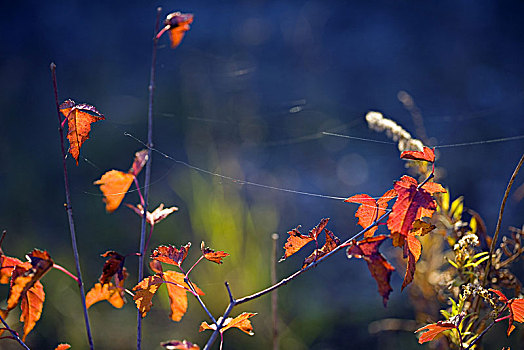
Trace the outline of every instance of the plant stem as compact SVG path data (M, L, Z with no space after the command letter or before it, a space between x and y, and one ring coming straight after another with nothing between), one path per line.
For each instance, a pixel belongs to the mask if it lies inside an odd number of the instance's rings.
M0 316L0 320L3 324L6 330L7 330L12 334L13 338L14 339L25 349L30 350L30 349L20 338L17 332L10 328L9 326L1 315Z
M279 282L263 290L239 299L233 298L228 282L225 283L230 298L230 302L222 317L216 325L216 329L210 337L203 350L209 350L215 341L225 320L229 315L234 307L260 297L277 289L285 285L297 277L326 260L342 249L351 245L353 240L355 240L359 238L391 213L391 210L388 211L368 226L338 246L330 252L319 259L311 263L302 269L283 279Z
M72 278L78 283L78 277L77 277L66 269L60 265L56 264L53 264L53 268L54 268L63 272L67 275Z
M147 145L148 149L148 161L146 165L144 192L143 217L141 227L139 252L138 281L143 280L144 266L144 261L145 241L147 217L147 211L150 182L151 173L152 153L151 149L153 146L153 101L154 93L155 73L157 49L157 45L158 41L156 37L159 27L160 19L162 8L158 6L155 25L155 29L153 42L151 68L150 73L149 93L148 114L148 141ZM141 350L141 345L142 339L141 335L142 331L142 317L140 312L138 309L137 316L137 350Z
M69 227L73 252L74 256L77 274L77 280L80 290L81 301L83 308L85 325L90 349L94 349L94 345L91 332L88 313L86 305L84 287L82 280L79 255L77 245L74 221L73 218L73 211L71 203L69 184L66 160L66 153L64 143L64 136L58 97L58 93L56 73L56 65L52 62L49 69L51 69L54 92L58 119L61 148L62 161L64 177L64 184L66 199L66 209L68 217Z
M513 183L521 167L524 162L524 154L523 154L512 175L506 188L503 199L501 205L498 219L495 232L492 240L489 254L489 258L487 262L484 274L483 283L482 285L485 286L491 271L492 263L492 257L495 250L500 230L502 218L506 202Z
M278 320L278 291L276 290L272 292L271 298L272 316L272 325L273 329L272 334L273 350L278 350L279 348ZM271 267L271 282L273 285L277 283L276 269L277 257L277 242L280 236L276 233L271 235L272 241Z

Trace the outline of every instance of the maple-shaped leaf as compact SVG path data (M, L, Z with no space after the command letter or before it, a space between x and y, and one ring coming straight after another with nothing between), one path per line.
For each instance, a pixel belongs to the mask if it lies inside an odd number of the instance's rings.
M302 235L299 230L300 226L297 227L288 232L289 236L284 246L285 251L284 255L279 262L283 261L290 256L297 252L308 243L312 241L316 241L319 235L326 226L330 218L325 218L320 221L320 223L311 230L308 235Z
M347 248L347 257L350 258L354 257L364 259L366 262L373 278L377 282L379 294L383 297L383 303L385 307L389 298L389 295L393 289L391 288L390 283L391 274L395 269L378 250L380 246L388 236L380 235L381 236L369 237L357 242L353 242L353 244Z
M418 341L420 345L426 342L431 341L439 334L447 330L450 330L456 328L455 323L448 321L438 321L437 323L429 324L416 330L415 333L425 331L420 337Z
M316 261L333 250L341 244L339 238L334 235L330 230L324 229L326 235L326 239L325 243L323 247L315 250L312 254L305 259L302 268L304 268L310 264Z
M507 332L507 336L509 336L515 328L513 324L514 321L521 323L524 323L524 299L520 298L516 298L508 299L501 291L494 289L488 289L495 293L499 296L499 300L505 303L508 307L510 312L508 329Z
M141 312L142 317L145 317L147 313L148 313L152 306L152 299L154 295L163 282L163 278L157 274L152 276L147 277L137 284L132 290L136 292L133 298L139 311Z
M116 308L120 308L124 305L125 301L122 294L122 289L115 286L112 282L105 283L107 284L96 283L92 289L86 294L86 307L88 308L94 304L100 301L106 300L112 305Z
M115 251L108 251L100 256L108 258L104 264L102 274L99 279L100 283L104 285L105 284L109 283L113 276L117 273L119 281L124 279L124 275L123 271L124 267L125 257Z
M45 295L42 284L37 280L32 287L23 295L21 302L21 310L20 321L24 323L22 341L25 341L25 339L29 333L34 327L37 321L40 319L43 307L43 304L45 299Z
M438 192L447 192L440 184L429 182L418 188L418 184L416 180L411 177L404 175L401 179L395 183L394 188L398 195L398 197L392 208L392 212L389 216L387 223L388 228L392 233L397 232L406 237L411 229L415 220L425 217L431 217L436 208L436 203L431 194Z
M170 317L172 320L177 322L180 321L183 316L187 310L187 294L190 288L188 284L184 280L184 275L178 272L172 271L164 271L163 276L164 280L171 283L166 283L168 294L170 301ZM203 291L193 284L196 292L200 295L204 295ZM172 284L172 283L176 283L178 285Z
M434 151L430 148L424 146L422 151L404 151L402 152L400 157L401 159L416 160L427 161L433 163L435 160L435 156Z
M224 333L228 329L233 328L237 328L249 335L254 335L253 328L249 319L249 318L254 316L258 313L249 313L245 312L234 318L228 318L224 321L223 326L220 330L220 333ZM216 324L212 324L210 325L206 322L202 322L199 329L199 333L205 330L216 330Z
M68 132L67 137L69 141L70 145L69 151L75 160L78 166L78 162L79 152L82 145L89 138L89 134L91 130L91 124L99 120L104 120L105 118L94 106L87 104L76 104L73 100L69 99L62 103L59 108L63 115L67 118L68 124Z
M198 350L201 348L196 344L194 344L189 341L185 340L181 341L177 340L171 340L169 341L160 343L160 345L167 349L168 350L176 350L178 349L183 350Z
M135 176L136 178L141 171L144 166L147 162L149 158L147 149L145 149L135 153L135 157L132 165L129 171L129 173Z
M219 251L215 252L212 248L207 247L206 248L203 240L201 243L201 250L204 257L206 259L210 261L214 262L218 264L222 264L222 259L230 255L230 254L227 253L223 251Z
M164 208L164 204L162 202L152 213L148 211L146 217L147 222L151 225L155 225L156 224L164 219L172 213L179 210L177 207ZM143 211L144 213L143 207L140 203L135 206L126 203L126 206L131 209L141 217L143 217Z
M170 245L168 246L160 246L153 251L150 257L152 259L158 260L158 261L178 266L179 267L186 257L189 249L191 245L191 242L188 242L185 246L181 246L178 250L175 246Z
M345 200L345 202L357 203L361 204L354 215L359 219L358 224L365 228L373 224L380 217L385 214L388 202L396 196L396 191L392 189L387 191L384 195L377 200L366 194L361 194L353 196ZM376 226L370 229L365 233L365 237L369 237L373 236L378 227Z
M193 21L193 14L184 14L180 12L175 12L169 14L164 22L165 26L156 36L157 39L161 37L167 30L168 32L171 43L171 47L175 48L179 45L185 34L190 29L190 25Z
M100 185L100 189L104 196L104 201L106 204L106 211L110 213L116 210L120 205L129 188L133 182L134 178L133 174L115 170L111 170L103 174L100 179L94 182L95 185Z
M66 343L61 343L63 344L59 344L55 349L56 350L66 350L71 348L71 345L70 345Z

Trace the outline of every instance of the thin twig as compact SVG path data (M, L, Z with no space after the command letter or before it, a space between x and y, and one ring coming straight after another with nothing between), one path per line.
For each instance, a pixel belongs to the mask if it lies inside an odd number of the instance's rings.
M53 268L54 268L60 271L61 271L73 279L78 283L78 277L77 277L65 268L55 263L53 264Z
M493 254L495 250L500 230L502 218L506 202L513 183L521 167L524 162L524 154L523 154L512 175L506 188L503 199L501 205L498 219L495 232L492 240L489 255L489 260L488 258L484 274L483 283L482 285L485 286L489 275L491 271Z
M162 8L158 6L155 27L152 52L152 60L151 64L149 90L148 117L148 161L146 165L144 192L143 217L141 226L139 255L138 279L140 282L143 278L144 270L144 258L147 215L147 211L150 182L152 157L151 147L153 147L153 102L154 94L155 74L157 50L157 45L158 41L156 35L159 30L160 19ZM137 316L137 350L141 350L142 317L141 313L138 309Z
M216 328L203 349L204 350L208 350L212 346L220 332L224 321L229 315L234 307L260 297L277 289L285 285L297 277L329 258L342 249L351 245L353 241L359 238L385 218L391 213L391 210L387 210L386 213L376 220L371 224L338 246L330 252L319 259L311 263L302 269L283 279L279 282L263 290L239 299L234 299L233 297L228 283L226 281L226 287L230 298L230 302L222 317L216 325Z
M13 335L13 339L14 339L23 347L28 350L30 350L30 348L22 341L17 332L10 328L9 326L1 315L0 316L0 320L3 324L6 330L7 330Z
M506 307L504 307L499 313L493 322L489 325L469 344L465 350L467 350L469 349L488 332L490 328L492 328L495 324L499 322L497 319L506 309Z
M62 162L64 177L64 184L66 199L66 209L68 217L69 227L73 252L74 256L80 293L84 316L85 325L90 349L94 350L94 345L91 332L88 313L86 305L84 286L81 272L79 255L77 245L74 221L73 218L73 211L71 203L69 184L66 160L66 151L65 151L63 130L58 95L56 72L56 65L52 62L50 66L51 71L57 112L61 147Z
M272 336L273 350L278 350L279 348L278 320L278 290L274 290L271 297L272 315L273 322L272 323L273 330L272 332ZM276 233L271 235L272 241L271 267L271 283L276 285L277 281L276 271L277 257L277 242L280 236Z

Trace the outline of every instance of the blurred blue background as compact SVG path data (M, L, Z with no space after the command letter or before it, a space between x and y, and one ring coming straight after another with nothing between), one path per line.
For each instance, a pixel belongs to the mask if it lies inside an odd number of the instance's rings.
M232 1L150 2L96 1L2 2L0 29L0 227L8 232L2 248L7 255L22 257L34 247L48 250L56 262L74 271L64 200L62 171L55 109L49 64L56 62L60 98L94 104L107 118L93 125L91 137L82 148L79 168L68 158L75 220L86 289L95 284L104 261L99 255L109 249L126 254L138 250L140 219L125 207L106 215L99 190L91 183L109 169L127 170L141 144L124 133L146 141L147 92L156 6L162 6L166 14L176 10L195 14L195 21L178 49L170 50L167 37L160 39L154 113L154 147L179 160L216 173L269 186L340 197L363 193L380 196L406 171L395 146L321 135L322 130L387 142L387 138L368 129L363 116L370 110L379 110L416 136L414 121L396 95L407 90L421 111L427 135L440 145L524 135L524 40L524 2L310 1ZM201 264L192 276L205 293L212 313L219 315L228 303L223 281L228 280L238 298L269 286L271 233L280 233L278 257L289 229L301 224L306 232L324 217L331 217L329 228L344 240L359 231L354 216L356 206L335 200L256 187L197 172L154 153L150 205L155 207L161 202L181 209L156 227L152 245L193 243L190 261L196 260L201 239L214 248L232 253L222 266ZM386 310L363 261L349 261L341 254L280 290L282 349L411 348L420 348L412 332L369 333L367 324L387 317L413 318L406 293L399 293L404 267L400 263L392 281L394 291ZM524 148L521 140L441 149L438 164L443 170L441 182L449 188L453 198L465 195L465 205L479 212L492 233L506 184ZM63 340L79 350L87 345L76 283L55 270L42 280L47 294L42 319L27 339L30 347L49 350ZM209 334L197 334L198 324L207 318L194 300L189 300L189 311L180 324L169 321L166 295L158 295L144 323L144 348L157 348L160 341L185 338L203 345ZM131 299L121 311L101 303L90 308L95 340L100 349L126 349L134 347L136 311ZM233 331L225 336L226 348L269 348L271 340L270 302L267 296L234 311L255 311L255 339ZM524 201L512 200L507 205L502 227L523 225ZM299 267L307 252L278 265L278 276L285 276ZM126 263L131 275L126 285L130 290L136 282L136 261L130 258ZM124 202L138 203L137 193L129 193ZM523 175L518 176L515 188L523 185ZM17 317L11 315L8 322L16 327ZM2 295L7 296L7 287L1 286Z

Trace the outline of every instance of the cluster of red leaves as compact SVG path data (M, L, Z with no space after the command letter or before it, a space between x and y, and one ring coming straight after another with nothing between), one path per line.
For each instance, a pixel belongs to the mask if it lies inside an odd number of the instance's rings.
M20 321L24 323L22 340L25 341L26 337L33 328L41 316L45 295L43 286L39 280L55 265L47 252L34 249L31 253L27 255L29 262L23 262L16 258L4 255L0 248L0 262L1 266L0 275L0 283L5 284L10 282L9 296L7 302L7 308L0 311L1 316L5 319L10 311L20 304L21 312Z
M395 182L394 188L385 192L380 198L376 199L366 194L354 195L344 201L361 204L354 215L358 218L358 224L367 230L364 234L364 239L358 242L353 241L347 244L347 256L361 258L365 260L372 275L376 281L385 306L392 290L389 281L394 268L379 251L379 247L386 239L390 238L394 246L403 248L404 256L407 260L407 266L402 289L413 280L416 264L421 255L422 247L416 236L422 236L436 228L421 219L426 217L430 218L436 209L436 202L433 197L434 193L445 192L444 188L438 183L426 182L421 185L414 179L408 176L403 176L399 181ZM301 234L298 227L288 232L289 236L284 247L285 252L282 261L298 251L308 243L313 241L317 244L317 248L304 262L302 268L316 261L323 256L332 251L341 244L339 239L325 228L329 219L322 219L320 223L306 235ZM423 151L406 151L401 154L402 159L434 162L435 158L433 150L425 147ZM396 198L387 221L387 227L392 234L374 237L377 228L377 220L388 212L388 202ZM324 229L326 236L326 244L318 250L318 236Z
M521 323L524 323L524 299L520 298L516 298L508 299L501 291L494 289L488 289L499 296L499 301L503 302L507 306L509 310L510 314L508 318L509 322L507 333L508 337L515 328L513 324L514 321ZM501 320L506 318L502 318Z
M148 150L143 150L136 153L133 163L128 173L117 170L111 170L103 174L101 178L93 183L96 185L100 185L100 189L104 195L104 201L106 204L106 211L110 213L116 210L120 205L125 195L129 189L135 178L140 172L148 159Z
M69 152L73 156L78 166L78 159L81 146L89 138L89 134L91 130L91 124L97 121L106 119L94 106L87 104L76 104L73 100L68 99L59 106L60 111L65 117L68 123L68 131L67 138L70 144Z

